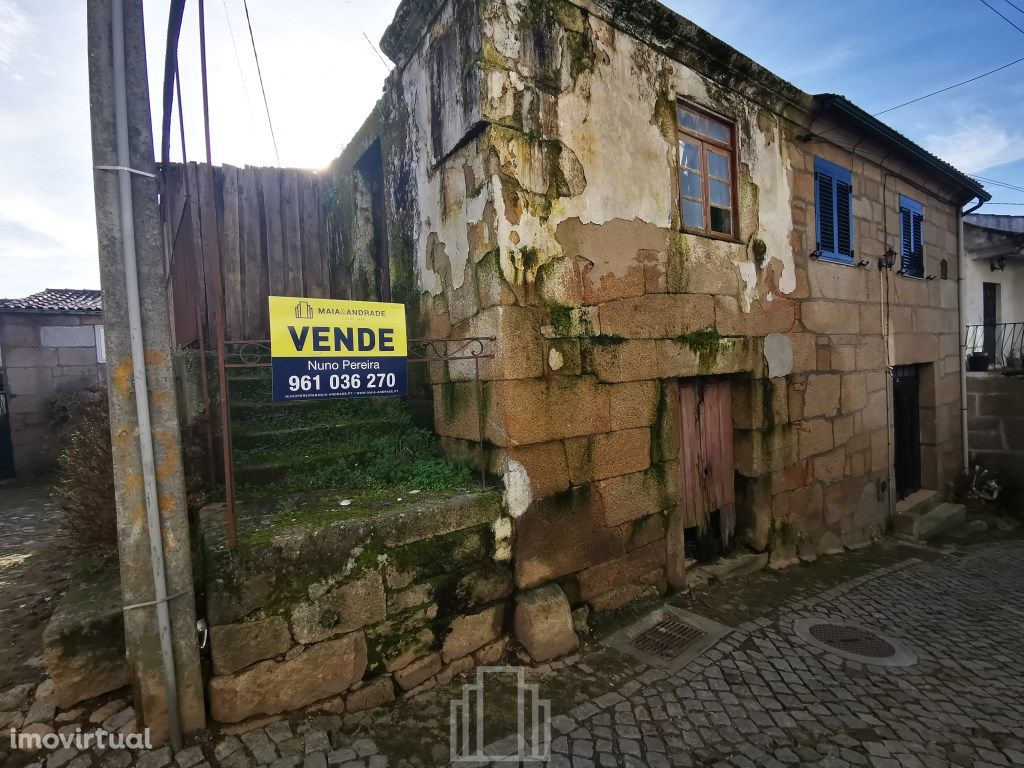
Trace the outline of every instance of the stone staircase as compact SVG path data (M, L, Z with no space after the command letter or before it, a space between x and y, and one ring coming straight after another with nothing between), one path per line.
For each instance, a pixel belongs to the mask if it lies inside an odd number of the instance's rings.
M346 400L327 400L285 404L272 402L272 378L269 369L237 369L230 371L231 415L236 485L242 496L329 490L359 491L402 486L423 486L423 490L450 490L468 479L466 469L438 455L436 436L414 424L409 404L402 398L362 398Z
M959 504L942 502L942 496L936 491L921 490L913 494L896 505L895 531L898 536L914 540L925 540L951 528L961 525L966 521L966 507Z

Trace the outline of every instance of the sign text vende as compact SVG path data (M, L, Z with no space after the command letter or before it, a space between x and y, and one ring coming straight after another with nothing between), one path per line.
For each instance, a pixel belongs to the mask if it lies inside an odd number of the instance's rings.
M404 305L395 304L286 297L270 297L270 310L274 400L280 402L344 397L405 395L407 391L407 331Z

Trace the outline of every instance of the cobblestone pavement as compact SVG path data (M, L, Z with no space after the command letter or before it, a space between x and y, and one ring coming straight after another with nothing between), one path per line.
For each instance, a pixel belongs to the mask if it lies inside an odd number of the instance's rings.
M42 632L54 609L56 600L66 587L66 559L54 545L58 513L48 497L49 487L39 484L28 485L0 483L0 692L14 683L38 682L43 676L40 654Z
M984 545L958 557L927 551L929 562L903 559L809 597L792 599L739 626L677 674L649 668L591 643L576 663L533 671L531 678L554 703L552 768L638 767L787 768L804 765L826 768L916 768L1024 765L1024 541ZM447 764L448 699L458 693L458 685L400 705L369 720L326 716L251 725L251 730L218 734L174 757L166 749L135 756L125 753L98 756L67 751L36 759L37 768L255 768L372 768ZM823 617L872 627L912 648L918 663L906 668L887 668L843 660L798 638L793 625L803 617ZM591 685L586 702L580 703L580 679ZM787 580L790 571L763 579Z

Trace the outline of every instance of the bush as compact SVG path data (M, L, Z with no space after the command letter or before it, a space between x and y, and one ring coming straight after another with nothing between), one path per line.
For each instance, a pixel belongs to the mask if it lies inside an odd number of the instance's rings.
M117 545L116 512L108 402L105 391L90 391L74 395L63 395L54 405L54 429L63 439L63 447L58 460L54 499L63 512L62 525L69 549L85 554L106 555L115 553Z

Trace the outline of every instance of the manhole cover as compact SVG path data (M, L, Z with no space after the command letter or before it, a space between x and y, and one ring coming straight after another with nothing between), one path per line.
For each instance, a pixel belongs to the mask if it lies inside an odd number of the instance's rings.
M863 656L880 659L891 657L895 654L896 650L890 643L874 634L856 627L832 624L816 624L809 629L811 635L817 639L839 650Z
M663 606L631 626L621 630L605 640L606 644L651 666L673 671L678 670L701 655L730 632L729 628L707 618L670 606Z
M902 643L873 629L846 622L840 622L819 618L804 618L796 621L794 627L796 634L804 640L821 649L843 658L867 664L887 666L909 666L917 662L917 656Z
M666 618L633 639L632 644L641 651L666 659L670 659L680 654L691 644L704 637L705 633L698 629L683 623L673 618Z

